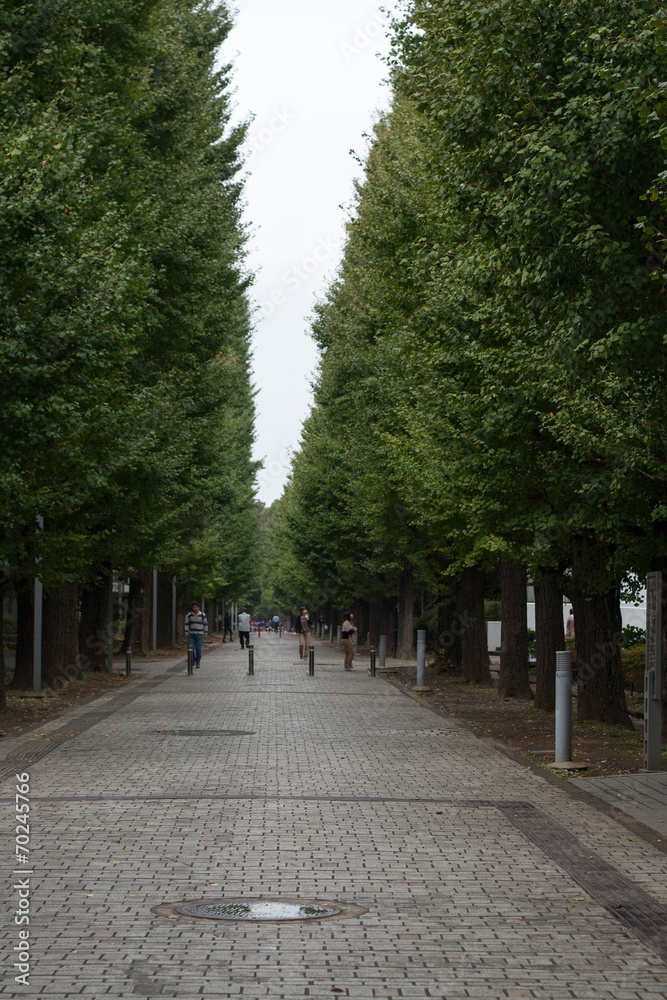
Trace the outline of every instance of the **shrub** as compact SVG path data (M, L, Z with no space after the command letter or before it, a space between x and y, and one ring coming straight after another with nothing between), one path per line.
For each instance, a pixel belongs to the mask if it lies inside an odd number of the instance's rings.
M629 649L639 645L645 645L646 641L646 634L644 629L633 625L626 625L622 631L622 645L624 649Z
M641 691L643 688L643 681L645 665L645 645L634 645L629 648L623 648L621 654L624 682L626 687L633 687L635 691Z
M501 602L498 600L484 600L484 616L486 621L501 621Z

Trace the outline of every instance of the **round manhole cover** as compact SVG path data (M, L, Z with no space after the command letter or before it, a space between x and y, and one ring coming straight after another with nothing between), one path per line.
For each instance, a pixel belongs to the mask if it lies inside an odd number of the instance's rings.
M186 918L213 921L248 921L252 922L320 920L327 918L345 918L362 916L367 910L347 903L317 900L245 899L232 898L228 899L183 901L169 904L165 903L152 908L152 913L172 919Z
M251 921L282 921L316 919L334 916L340 913L339 909L333 906L312 904L299 904L294 902L258 901L251 902L231 901L190 904L177 908L182 915L218 920Z

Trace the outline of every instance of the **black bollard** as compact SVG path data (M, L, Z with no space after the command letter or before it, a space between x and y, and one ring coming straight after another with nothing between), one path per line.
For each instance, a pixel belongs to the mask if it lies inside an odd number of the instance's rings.
M314 676L315 670L315 649L314 645L309 645L309 676Z
M187 654L187 676L193 676L194 672L194 651L192 647L188 647Z
M132 653L130 648L126 652L126 670L125 674L127 678L131 676L132 662Z
M371 646L370 649L370 672L369 670L371 676L376 676L376 650L375 646Z
M254 675L254 645L248 645L248 675Z

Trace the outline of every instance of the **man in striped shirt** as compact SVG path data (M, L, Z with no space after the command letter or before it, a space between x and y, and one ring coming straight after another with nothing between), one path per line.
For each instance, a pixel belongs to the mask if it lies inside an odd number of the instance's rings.
M203 638L208 631L207 617L201 610L197 602L193 603L191 611L186 614L185 619L185 634L189 647L193 647L195 667L199 668L201 658Z

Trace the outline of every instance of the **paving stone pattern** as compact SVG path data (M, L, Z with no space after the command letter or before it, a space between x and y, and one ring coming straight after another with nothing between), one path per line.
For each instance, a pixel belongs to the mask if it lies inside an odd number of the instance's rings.
M0 993L10 997L154 997L295 1000L338 996L367 1000L392 997L491 1000L643 1000L667 996L667 966L661 956L667 888L667 858L624 827L503 755L463 726L427 709L361 669L344 674L340 653L318 643L315 677L295 657L295 638L263 638L255 644L255 676L247 676L247 654L227 645L208 655L192 678L176 666L131 693L100 699L93 708L104 716L76 736L50 743L48 749L32 736L13 741L12 759L31 758L32 971L29 988L15 986L9 956ZM221 897L316 900L360 907L363 915L300 923L216 923L155 915L153 906ZM14 912L12 775L0 784L7 914ZM168 730L242 730L255 735L174 736ZM80 710L41 729L46 740L86 714ZM11 917L5 926L7 957L17 940Z
M624 812L667 837L667 771L660 772L599 778L579 779L586 791Z

